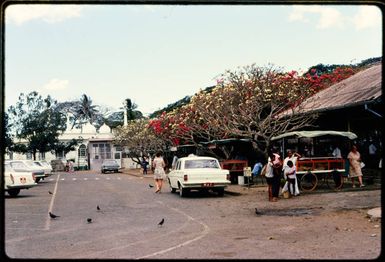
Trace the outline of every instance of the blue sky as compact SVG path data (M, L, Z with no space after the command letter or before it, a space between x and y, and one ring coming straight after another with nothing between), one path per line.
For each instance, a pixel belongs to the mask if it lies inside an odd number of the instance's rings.
M356 63L368 58L382 56L382 15L380 9L375 6L353 5L279 5L231 6L217 5L209 6L187 5L10 5L5 10L5 106L13 105L17 102L19 94L37 91L45 97L49 94L58 101L78 100L83 93L90 96L94 104L115 110L122 106L124 99L131 98L143 113L148 114L180 99L216 83L216 78L225 71L252 64L263 66L273 64L286 70L306 71L310 66L320 63L329 64L341 64Z

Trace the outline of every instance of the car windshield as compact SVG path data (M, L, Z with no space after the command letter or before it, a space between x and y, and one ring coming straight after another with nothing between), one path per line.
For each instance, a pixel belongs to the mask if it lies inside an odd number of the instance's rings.
M185 163L184 168L186 169L205 168L220 168L219 165L217 161L213 159L203 159L199 160L186 160Z
M32 161L25 161L26 165L30 166L31 167L39 167L41 166L36 163Z
M43 166L48 166L49 165L48 162L44 161L40 161L39 163Z
M117 165L117 162L114 160L105 160L104 162L105 166L106 164L109 165Z
M19 161L15 162L11 162L10 164L13 169L28 169L28 166L22 162L18 162Z
M40 166L43 166L43 164L38 162L33 162L36 164Z

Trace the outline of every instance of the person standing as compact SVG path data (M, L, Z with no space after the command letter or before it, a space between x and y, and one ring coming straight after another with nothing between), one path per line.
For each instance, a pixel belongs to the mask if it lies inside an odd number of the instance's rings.
M277 153L273 153L272 168L273 172L272 185L272 202L277 202L278 200L279 193L280 189L280 185L282 168L282 161L280 155Z
M374 144L372 140L370 140L370 145L368 147L369 159L368 163L370 168L376 168L376 164L378 163L377 158L377 148Z
M354 178L357 177L359 181L360 187L364 187L365 185L363 184L362 177L363 176L361 168L361 158L360 154L357 149L356 145L353 145L347 157L349 161L350 166L349 167L349 175L351 178L352 183L352 187L355 188L356 187L355 185Z
M290 194L290 196L295 196L295 190L296 172L296 167L291 160L288 160L287 162L287 166L288 167L284 168L284 174L288 183L288 190Z
M269 201L273 201L272 187L273 183L273 179L274 175L273 170L273 161L275 160L275 156L274 154L270 154L268 161L265 167L264 166L265 171L262 170L262 174L265 173L266 182L268 186L268 197Z
M69 173L73 173L74 171L73 163L70 159L68 162L68 171Z
M152 163L152 165L154 172L154 177L156 186L156 190L155 193L160 193L163 185L163 179L164 179L166 175L164 169L166 165L161 153L162 152L157 152L155 157Z
M253 178L253 182L256 182L257 176L260 175L263 167L262 163L260 161L256 161L258 162L254 165L252 172L251 171Z
M332 153L332 156L336 158L342 158L341 150L339 149L338 145L336 145Z
M147 174L147 168L148 162L146 158L147 157L143 157L142 164L143 171L143 175L146 174Z
M294 167L296 167L296 163L297 161L301 156L299 153L295 152L293 154L293 151L289 149L288 151L287 149L287 156L284 160L283 163L283 167L284 177L286 181L286 182L282 190L282 192L284 192L288 190L288 187L289 183L285 174L285 169L289 168L287 164L289 160L290 161L292 162ZM298 195L300 194L297 177L295 175L295 180L294 182L295 186L294 195Z

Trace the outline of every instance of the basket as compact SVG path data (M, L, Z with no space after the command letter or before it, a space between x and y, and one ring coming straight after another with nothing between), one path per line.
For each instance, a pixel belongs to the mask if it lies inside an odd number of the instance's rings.
M287 199L290 198L290 192L288 191L284 191L283 194L283 198Z

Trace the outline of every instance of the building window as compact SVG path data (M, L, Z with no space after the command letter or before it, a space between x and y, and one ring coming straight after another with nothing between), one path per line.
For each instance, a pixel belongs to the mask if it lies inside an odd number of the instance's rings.
M81 159L82 158L86 157L86 147L83 143L82 146L81 144L78 150L78 155Z
M98 144L93 144L91 157L94 159L111 159L111 145L107 143L100 143Z
M106 159L110 159L112 158L111 153L111 145L109 144L105 144L105 157Z
M55 153L56 159L65 159L65 156L64 151L56 151Z

